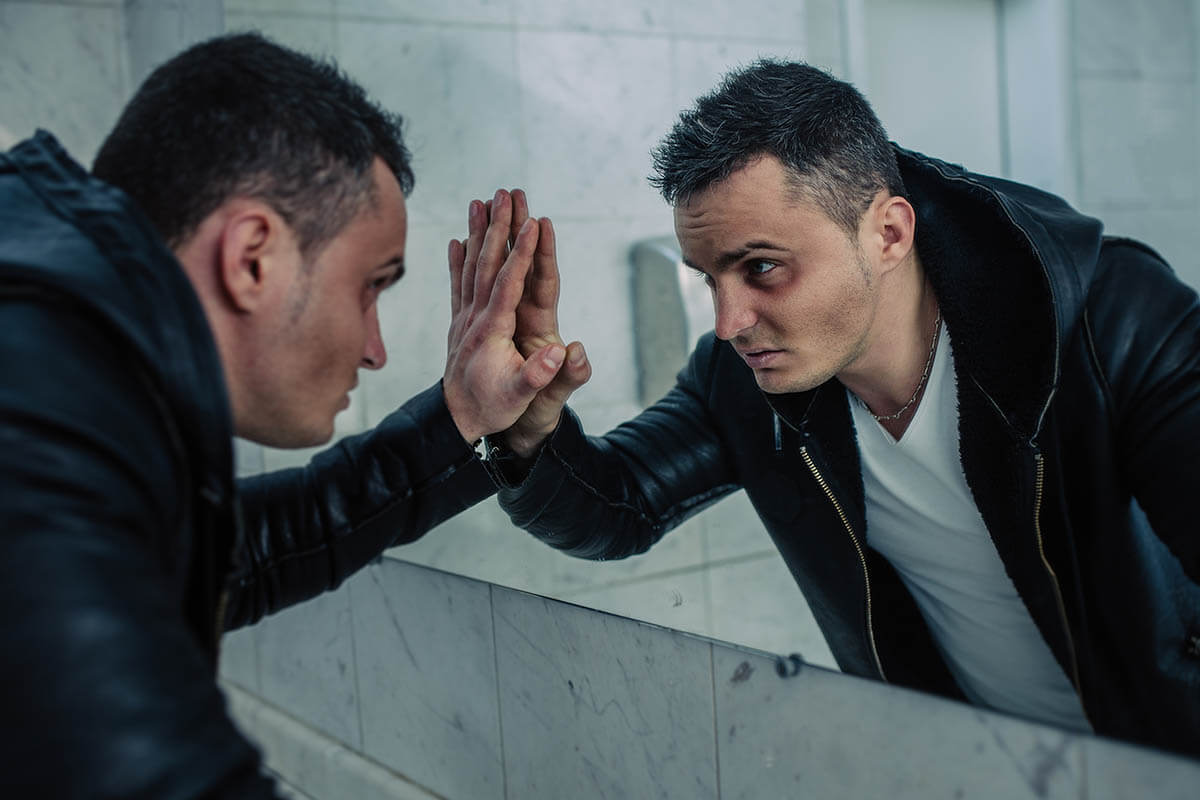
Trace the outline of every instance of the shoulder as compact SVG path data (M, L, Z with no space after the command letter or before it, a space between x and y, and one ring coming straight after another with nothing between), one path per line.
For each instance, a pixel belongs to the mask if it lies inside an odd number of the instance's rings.
M1088 310L1094 325L1101 328L1125 325L1170 324L1198 313L1197 292L1181 280L1162 257L1150 247L1136 240L1118 237L1105 237L1101 246L1096 269L1088 294Z
M172 451L166 402L156 395L155 382L142 358L105 324L65 296L0 287L0 366L0 433L9 480L51 479L59 492L81 490L111 505L123 500L166 514L175 492L179 464Z

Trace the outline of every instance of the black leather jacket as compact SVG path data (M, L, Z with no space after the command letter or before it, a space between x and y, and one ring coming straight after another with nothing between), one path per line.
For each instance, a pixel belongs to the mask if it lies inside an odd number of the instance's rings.
M1177 280L1158 255L1136 242L1102 237L1100 223L1075 212L1061 200L1026 186L967 173L959 167L898 149L902 173L918 215L917 246L951 336L959 386L961 457L967 481L1006 569L1047 642L1077 689L1096 732L1200 755L1200 533L1191 504L1200 494L1200 306L1195 292ZM845 391L834 381L802 394L765 396L735 351L709 334L701 340L674 388L661 401L602 438L587 438L569 412L519 487L501 491L501 502L514 521L554 546L584 558L611 559L644 551L681 520L743 486L808 600L840 668L849 673L960 697L913 600L889 564L869 546L858 450Z
M232 424L220 363L203 311L183 271L125 195L89 177L46 133L0 155L0 521L5 556L0 561L0 709L0 797L115 798L270 797L274 789L258 775L258 755L233 727L213 677L220 633L333 587L388 546L410 539L493 492L493 484L446 411L439 386L420 394L367 434L342 441L302 469L261 476L235 486L231 448Z

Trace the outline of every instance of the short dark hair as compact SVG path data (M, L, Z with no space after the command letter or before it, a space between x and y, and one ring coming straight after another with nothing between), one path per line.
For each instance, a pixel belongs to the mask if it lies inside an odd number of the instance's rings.
M406 196L414 185L409 153L402 140L400 116L384 111L330 61L320 61L281 46L254 32L220 36L193 46L152 71L125 109L95 158L93 175L125 191L144 211L170 246L177 246L194 233L200 222L229 198L238 195L257 197L272 206L296 232L301 252L307 255L333 238L373 198L371 166L377 155L388 165Z
M807 64L762 59L728 74L718 88L697 100L693 107L683 112L670 132L652 152L655 174L649 179L671 205L681 204L765 154L774 156L787 167L798 191L818 203L835 222L852 234L877 192L884 188L896 196L905 193L895 154L884 129L868 102L853 86Z

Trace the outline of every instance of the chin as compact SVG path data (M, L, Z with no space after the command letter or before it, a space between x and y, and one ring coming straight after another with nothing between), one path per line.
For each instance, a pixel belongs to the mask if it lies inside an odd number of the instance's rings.
M771 370L761 370L755 372L755 377L758 387L768 394L785 394L809 391L824 383L832 376L814 377L791 375Z
M334 427L331 419L322 426L313 425L275 426L268 429L260 429L237 433L241 437L261 445L282 449L297 449L322 445L328 443L333 437Z

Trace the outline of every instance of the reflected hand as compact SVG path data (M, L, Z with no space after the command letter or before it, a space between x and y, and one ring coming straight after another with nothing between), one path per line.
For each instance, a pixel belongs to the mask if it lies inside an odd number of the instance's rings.
M539 232L531 270L526 274L524 291L516 312L515 342L519 351L528 358L548 347L564 345L558 327L557 311L560 283L553 226L548 218L533 220ZM570 395L591 377L591 367L582 344L578 341L567 344L565 364L549 383L537 393L524 413L502 434L505 444L517 454L526 457L532 455L557 426L563 409ZM517 245L522 227L530 221L526 194L519 189L513 191L511 197L513 206L509 242L514 249Z

